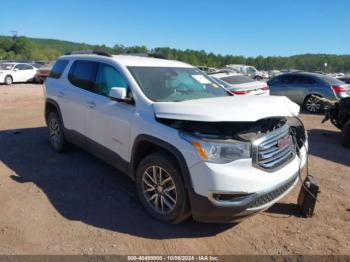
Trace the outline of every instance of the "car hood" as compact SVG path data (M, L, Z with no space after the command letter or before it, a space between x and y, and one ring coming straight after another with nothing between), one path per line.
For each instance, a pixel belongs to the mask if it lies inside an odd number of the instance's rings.
M211 122L251 122L270 117L297 116L301 107L291 101L287 97L277 96L230 96L228 97L221 97L190 100L179 102L155 102L153 105L156 117L158 118L180 120Z

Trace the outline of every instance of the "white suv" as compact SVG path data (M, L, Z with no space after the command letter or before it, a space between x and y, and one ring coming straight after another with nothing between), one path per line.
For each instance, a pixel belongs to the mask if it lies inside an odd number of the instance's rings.
M93 52L89 54L68 54L58 59L45 83L46 104L45 115L49 131L50 144L55 151L62 152L70 143L80 146L124 172L136 182L138 194L142 204L152 216L162 221L177 223L192 215L195 220L210 222L233 222L267 208L287 194L297 182L297 176L306 159L306 135L303 125L296 117L300 107L284 97L233 96L212 79L193 66L181 62L133 55L123 55L111 56L107 54Z

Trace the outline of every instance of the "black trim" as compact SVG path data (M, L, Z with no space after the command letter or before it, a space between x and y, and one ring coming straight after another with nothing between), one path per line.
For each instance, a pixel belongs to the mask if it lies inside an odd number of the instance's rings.
M131 153L131 159L130 166L128 174L133 179L135 179L135 176L137 165L136 161L135 163L136 150L138 147L139 143L144 142L149 142L171 153L176 159L179 165L182 176L184 180L185 186L188 190L192 190L192 183L190 173L186 162L184 157L180 151L175 147L169 143L155 137L148 135L144 134L140 134L142 135L139 135L135 138Z
M49 104L53 105L58 113L60 120L63 126L64 126L64 124L60 108L57 102L49 98L46 99L45 108L45 112L44 110L45 117L44 115L45 119L46 123L47 123L48 112L47 111L47 105Z
M85 136L74 130L70 130L65 128L64 130L65 138L71 143L77 146L82 148L92 154L124 173L127 174L129 167L129 162L121 158L118 154L106 147Z

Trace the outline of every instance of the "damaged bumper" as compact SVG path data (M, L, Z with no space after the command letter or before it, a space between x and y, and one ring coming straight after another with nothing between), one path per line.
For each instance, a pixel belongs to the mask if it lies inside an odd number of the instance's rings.
M189 196L192 210L192 215L195 220L205 222L219 222L224 223L233 222L237 222L246 217L268 208L286 195L291 191L298 181L298 171L305 165L307 143L300 151L301 159L297 156L287 165L275 172L271 173L253 167L251 161L247 160L237 161L224 165L219 165L204 163L200 163L190 169L191 173L202 174L201 185L189 192ZM244 161L245 162L245 168L241 168ZM195 185L201 182L195 181ZM203 181L211 181L206 183Z

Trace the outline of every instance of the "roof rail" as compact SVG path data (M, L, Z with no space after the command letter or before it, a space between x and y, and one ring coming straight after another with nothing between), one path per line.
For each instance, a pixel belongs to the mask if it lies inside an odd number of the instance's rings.
M108 53L104 51L90 50L80 50L78 51L74 51L66 53L64 54L67 55L71 55L88 54L93 54L103 56L112 57L110 56L113 56Z
M160 54L154 53L134 53L130 52L129 54L128 52L123 55L126 55L134 56L149 57L163 59L167 59L166 57Z

